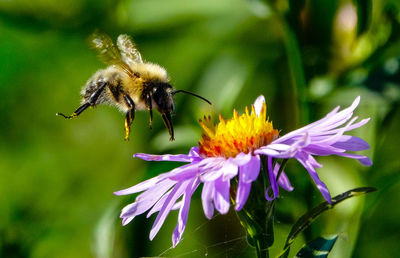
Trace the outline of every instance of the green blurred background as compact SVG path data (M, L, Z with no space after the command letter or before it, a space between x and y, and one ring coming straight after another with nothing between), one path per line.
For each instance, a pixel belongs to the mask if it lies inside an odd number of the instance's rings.
M197 120L206 114L229 116L234 108L241 112L261 93L266 96L270 119L283 134L321 117L336 105L347 106L360 94L362 99L356 115L373 118L366 126L352 133L370 142L371 149L363 153L373 158L374 165L370 168L363 167L355 161L337 157L317 158L325 166L318 171L333 195L360 186L375 186L378 192L344 202L322 216L294 243L293 254L307 241L321 235L339 233L339 239L330 257L394 257L400 254L399 160L400 100L400 2L396 0L343 0L339 1L297 0L260 1L256 0L140 0L136 1L86 0L0 0L0 257L136 257L140 256L201 257L252 257L254 251L246 245L245 234L233 213L207 220L202 211L199 191L194 195L183 241L174 249L170 249L172 232L176 224L177 212L171 213L156 238L150 243L148 236L154 217L139 216L127 226L122 228L119 214L121 207L134 200L134 196L117 197L114 192L176 167L177 163L151 163L131 158L135 152L158 153L187 153L191 145L196 145L201 133ZM166 68L175 87L193 91L211 100L213 107L185 95L176 95L177 115L173 118L176 130L176 142L170 142L160 116L156 113L153 131L148 130L148 114L137 111L130 142L124 142L123 115L114 108L103 106L84 112L78 119L66 120L55 116L56 112L71 113L79 104L81 87L96 70L105 67L87 45L87 38L97 28L115 38L123 32L132 35L146 61L158 63ZM284 193L277 201L275 244L271 250L272 256L280 251L292 223L309 209L324 200L303 168L291 160L286 170L295 188L294 192Z

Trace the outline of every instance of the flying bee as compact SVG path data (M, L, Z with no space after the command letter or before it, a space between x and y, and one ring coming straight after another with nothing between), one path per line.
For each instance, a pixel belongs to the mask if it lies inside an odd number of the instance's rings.
M117 106L120 110L126 114L125 119L125 139L129 141L130 129L131 125L134 119L136 110L148 110L150 117L150 129L152 128L153 112L153 108L159 111L162 117L164 123L169 132L170 140L174 140L174 131L171 119L171 114L174 110L174 94L181 92L190 94L203 100L210 104L208 100L196 94L182 90L174 90L170 84L166 70L159 65L143 61L140 53L137 49L131 38L127 35L119 35L116 47L110 37L104 34L94 33L90 39L90 43L93 48L97 50L99 57L108 67L98 71L88 80L81 92L82 99L81 104L69 117L61 113L56 113L68 119L73 118L78 116L89 107L93 107L97 105L106 103Z

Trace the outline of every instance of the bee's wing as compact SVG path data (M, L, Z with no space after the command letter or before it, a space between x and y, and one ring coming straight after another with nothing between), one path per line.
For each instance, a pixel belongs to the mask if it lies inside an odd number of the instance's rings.
M118 36L117 45L120 51L122 58L122 60L128 64L129 65L131 65L135 63L143 63L143 61L140 53L137 49L135 45L130 36L126 35L127 34L123 34Z
M128 64L124 61L119 50L114 44L111 39L108 35L96 32L91 35L90 40L90 46L97 50L100 60L109 65L116 65L122 68L127 74L131 76L135 76L133 72L130 68Z

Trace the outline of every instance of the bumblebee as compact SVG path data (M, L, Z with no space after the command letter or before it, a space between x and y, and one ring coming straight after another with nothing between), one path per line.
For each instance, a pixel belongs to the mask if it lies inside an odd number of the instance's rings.
M169 78L165 69L159 65L143 61L140 53L137 49L131 38L127 35L119 35L116 47L109 36L99 33L94 33L90 39L90 44L98 53L100 58L108 67L98 71L88 80L81 92L82 99L81 104L69 117L61 113L56 113L65 118L70 119L78 116L89 107L93 107L102 104L109 104L114 105L125 113L125 139L129 141L130 129L131 125L135 117L135 110L148 110L150 117L149 125L152 129L153 111L154 107L161 115L164 123L169 132L170 140L174 140L174 131L171 116L174 110L174 94L181 92L190 94L203 100L210 104L208 100L196 94L182 90L174 90L169 82Z

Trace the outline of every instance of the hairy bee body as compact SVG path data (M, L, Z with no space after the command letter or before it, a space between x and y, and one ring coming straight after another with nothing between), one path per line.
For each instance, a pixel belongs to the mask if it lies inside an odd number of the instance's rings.
M116 106L123 112L127 112L130 108L124 99L123 95L128 94L135 104L135 110L145 110L150 108L146 104L144 93L152 91L153 87L160 83L170 83L165 69L158 65L150 63L142 63L140 64L130 65L130 67L136 76L132 77L126 74L119 66L113 65L98 71L90 78L82 89L81 93L82 99L81 104L88 102L95 91L105 83L107 84L106 89L102 91L95 103L95 105L102 104L107 104ZM152 106L158 109L158 105L152 99Z
M193 93L182 90L174 91L169 82L166 70L159 65L143 61L141 55L128 35L119 35L116 46L107 35L94 33L91 40L92 47L98 51L100 59L109 66L93 74L81 91L82 100L81 105L69 117L61 113L56 113L66 118L73 118L78 116L89 107L93 107L100 104L109 104L117 107L126 114L125 119L125 139L129 140L130 127L134 119L136 110L148 110L150 115L150 129L152 126L153 115L152 110L155 109L161 114L163 121L170 134L170 140L174 140L174 132L171 118L171 114L174 110L174 94L178 92L184 92L195 96L209 103L209 101Z

